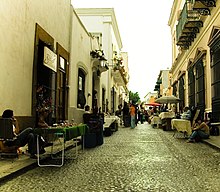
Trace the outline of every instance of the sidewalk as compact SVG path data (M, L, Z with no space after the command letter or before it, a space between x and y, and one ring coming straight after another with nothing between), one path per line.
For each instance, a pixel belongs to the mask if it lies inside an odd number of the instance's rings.
M24 152L24 154L21 154L17 157L19 158L0 158L0 183L8 178L21 171L23 171L27 170L31 167L33 166L37 166L37 160L35 159L31 159L29 155L25 152L27 148L27 146L26 146L22 148L22 152ZM41 155L41 159L44 160L48 158L51 150L51 146L45 148L46 152L45 154ZM65 144L65 148L69 148L74 147L72 141L67 141ZM55 153L61 152L59 148L54 148ZM79 151L80 148L81 150L81 145L77 145Z
M28 170L31 166L37 166L37 160L33 159L32 159L26 154L21 154L23 155L19 155L19 158L13 159L0 159L0 182L1 182L12 176L17 173L19 173L22 171ZM203 141L203 143L210 145L210 147L212 147L220 151L220 136L212 136L208 139ZM46 150L46 154L49 154L50 147L47 147ZM69 142L67 145L67 147L71 145ZM45 158L49 157L47 156L49 155L45 155ZM81 148L80 144L79 146L78 144L79 149ZM24 148L23 150L25 150Z
M220 136L210 136L210 138L202 141L202 142L207 144L214 148L215 148L215 149L220 151Z

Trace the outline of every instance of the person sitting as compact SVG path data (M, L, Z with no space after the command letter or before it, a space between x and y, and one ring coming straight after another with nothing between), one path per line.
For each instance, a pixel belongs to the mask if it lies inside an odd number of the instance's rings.
M38 127L41 128L47 128L50 126L46 123L45 119L48 117L49 111L47 108L43 108L43 110L42 108L40 112L39 110L39 112Z
M90 114L91 113L90 108L89 104L88 106L87 104L85 107L85 113L89 113Z
M41 109L38 114L38 120L37 124L38 128L48 128L51 126L46 122L46 118L47 119L50 112L50 110L46 107L45 107ZM51 146L53 145L52 140L53 142L53 134L46 134L48 135L44 135L43 137L41 136L42 139L44 143L45 148L46 147ZM54 124L55 126L58 124Z
M190 120L191 120L192 115L190 110L189 107L185 107L184 110L183 114L181 115L181 119Z
M197 119L195 124L194 125L193 129L192 129L193 131L189 138L187 142L194 142L199 141L203 139L208 139L210 135L209 128L207 124L200 119Z
M168 111L168 106L166 105L161 108L161 112L168 112L169 110Z
M2 118L11 118L13 122L13 126L14 138L12 141L5 141L3 144L8 147L14 147L14 146L18 148L20 147L24 147L27 143L28 145L28 151L30 154L30 158L34 158L35 159L37 158L35 154L37 153L36 134L34 134L33 129L34 128L29 127L25 129L21 132L20 131L17 119L14 117L14 113L13 110L9 109L8 109L4 111L2 115ZM44 148L41 147L40 149L40 153L44 153L45 152Z

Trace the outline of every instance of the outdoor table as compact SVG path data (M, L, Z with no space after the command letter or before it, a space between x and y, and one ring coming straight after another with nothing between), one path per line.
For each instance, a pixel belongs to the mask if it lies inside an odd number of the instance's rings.
M162 121L162 125L164 128L164 130L170 130L171 128L171 120L175 117L175 113L173 112L162 112L159 114L159 118L160 117ZM164 123L165 125L166 126L163 125Z
M172 119L171 122L172 128L173 130L177 130L179 132L183 132L185 134L186 132L187 136L190 136L192 132L191 123L189 120L181 119ZM175 136L175 133L174 134Z
M159 115L159 116L161 119L174 118L175 117L175 113L173 112L161 112Z
M64 156L65 146L65 142L71 140L80 136L84 138L83 136L85 135L87 127L87 125L83 124L79 124L81 125L71 126L56 127L40 128L35 128L34 131L38 134L37 139L37 149L38 165L41 166L54 166L61 167L64 163ZM51 134L54 136L52 141L54 145L55 138L62 138L63 142L61 142L62 146L62 151L61 149L62 155L61 160L61 164L57 165L58 164L50 164L44 165L40 164L39 145L39 135L46 136L44 135L49 135L47 134ZM77 141L76 143L76 158L78 153L77 148ZM51 154L52 156L53 146L52 144ZM84 142L82 142L83 144L84 146Z
M108 116L110 117L107 116L105 117L104 118L104 128L106 128L110 127L110 126L112 123L120 121L120 118L117 116Z
M157 125L157 128L159 128L159 126L162 122L161 123L161 118L158 116L152 116L150 117L151 121L151 124L154 128L154 125Z

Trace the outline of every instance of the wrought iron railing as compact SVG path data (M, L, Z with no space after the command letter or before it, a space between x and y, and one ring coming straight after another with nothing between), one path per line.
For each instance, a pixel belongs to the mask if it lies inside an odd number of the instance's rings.
M177 42L179 41L185 27L185 26L188 22L189 21L199 21L200 19L200 15L198 11L193 10L189 10L188 7L189 3L186 2L180 15L178 25L177 23L176 30L176 38Z

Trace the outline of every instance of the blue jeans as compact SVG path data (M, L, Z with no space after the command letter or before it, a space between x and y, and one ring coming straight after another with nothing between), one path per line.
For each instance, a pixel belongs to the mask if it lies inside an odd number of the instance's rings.
M131 128L135 128L135 116L131 116Z
M191 140L192 140L196 138L205 139L209 138L209 135L204 132L200 130L197 130L193 131L193 132L189 138Z

